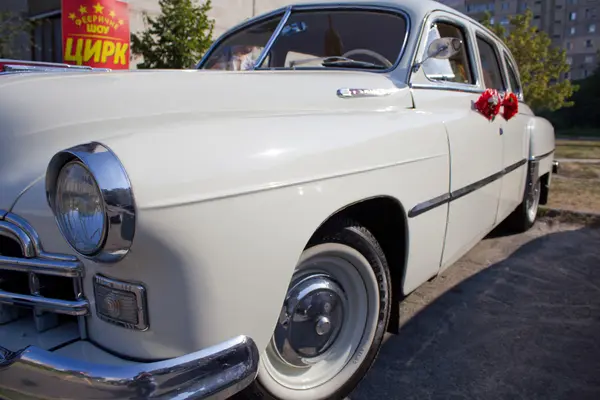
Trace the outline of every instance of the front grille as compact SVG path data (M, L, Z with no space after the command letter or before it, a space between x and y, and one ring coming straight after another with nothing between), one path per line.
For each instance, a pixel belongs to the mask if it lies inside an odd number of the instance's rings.
M28 316L33 317L36 328L40 333L89 314L89 303L84 297L82 291L83 266L75 256L45 252L33 228L24 220L12 214L8 214L4 220L0 220L0 325Z

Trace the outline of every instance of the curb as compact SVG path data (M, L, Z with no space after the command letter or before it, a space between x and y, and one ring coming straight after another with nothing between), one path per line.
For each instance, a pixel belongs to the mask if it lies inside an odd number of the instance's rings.
M600 227L600 213L595 213L578 211L561 209L541 207L539 209L539 216L543 219L549 220L550 223L556 221L561 222L582 223L589 226Z

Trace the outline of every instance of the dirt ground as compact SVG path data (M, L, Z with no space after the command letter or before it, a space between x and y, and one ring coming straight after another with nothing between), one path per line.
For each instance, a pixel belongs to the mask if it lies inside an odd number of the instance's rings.
M495 232L432 282L426 284L406 298L401 305L402 327L399 335L389 336L373 368L351 396L350 400L439 399L544 399L600 399L600 229L573 224L539 222L527 234L509 236Z
M587 141L565 140L556 140L556 147L555 158L588 159L600 159L600 141Z
M561 162L558 174L553 176L550 191L547 207L569 210L573 210L596 213L600 213L600 163L565 162Z

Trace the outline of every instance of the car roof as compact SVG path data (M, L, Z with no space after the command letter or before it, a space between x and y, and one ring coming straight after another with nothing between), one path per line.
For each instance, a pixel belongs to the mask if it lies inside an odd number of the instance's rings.
M437 1L433 0L340 0L297 0L288 2L291 5L322 5L337 4L342 5L349 4L364 5L388 7L401 7L404 9L410 10L416 13L425 14L434 9L448 11L456 13L456 10Z
M394 8L399 8L409 13L412 17L416 17L421 20L432 11L437 10L444 11L459 16L485 31L497 40L502 41L496 34L483 25L478 21L463 13L438 1L432 0L290 0L287 6L281 8L298 5L307 6L311 6L338 5L342 6L347 5L354 5L359 6L363 5L370 6L376 6Z

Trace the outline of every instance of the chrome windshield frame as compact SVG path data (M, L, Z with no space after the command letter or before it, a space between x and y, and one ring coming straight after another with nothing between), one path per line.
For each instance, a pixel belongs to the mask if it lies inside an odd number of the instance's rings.
M292 6L288 6L279 8L265 14L251 18L235 26L218 37L209 48L193 69L202 69L202 68L210 56L219 45L233 35L251 26L259 23L281 14L282 16L278 26L267 42L267 46L272 41L274 41L275 33L277 33L277 28L282 25L282 21L291 13ZM260 59L267 48L265 45L265 48L259 57Z
M221 35L210 47L194 69L201 69L215 49L224 41L233 35L246 28L255 24L262 22L279 14L282 14L281 20L268 41L258 58L252 70L257 71L280 70L292 70L289 68L262 68L261 66L277 40L290 17L294 11L329 10L357 10L380 11L395 14L404 18L406 25L404 39L397 58L391 67L379 70L360 68L352 68L352 70L359 71L366 71L374 73L389 73L397 69L405 54L412 27L412 22L409 13L401 7L355 3L342 3L335 4L317 4L291 5L277 9L257 17L249 19ZM321 67L303 67L302 70L325 70ZM347 68L339 68L331 67L326 70L350 70Z

